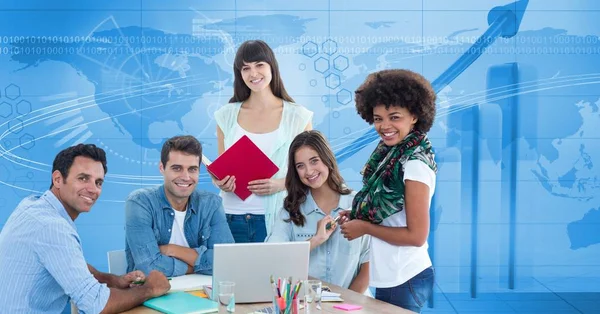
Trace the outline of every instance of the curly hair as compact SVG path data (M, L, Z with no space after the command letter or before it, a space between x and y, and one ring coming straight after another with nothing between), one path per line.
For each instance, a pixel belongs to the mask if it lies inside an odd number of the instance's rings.
M374 107L381 105L385 105L387 110L391 106L396 106L405 108L418 119L414 127L418 131L426 133L431 129L435 117L436 107L435 103L436 95L431 85L422 75L408 70L398 69L391 69L389 70L384 70L370 74L365 81L355 92L356 107L358 114L368 123L372 125L374 121L373 112Z

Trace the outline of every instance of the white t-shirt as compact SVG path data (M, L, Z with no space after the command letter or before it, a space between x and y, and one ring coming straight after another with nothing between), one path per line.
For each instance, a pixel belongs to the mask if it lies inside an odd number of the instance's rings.
M375 287L382 288L394 287L402 284L432 265L428 252L428 246L427 241L422 247L406 246L395 246L373 236L371 240L370 261L370 285ZM417 181L426 184L429 188L429 206L435 190L435 182L436 174L424 162L417 160L411 160L405 163L403 181L410 180ZM406 209L399 212L383 220L381 226L402 227L406 227Z
M234 192L225 192L221 191L220 196L222 197L224 209L226 214L244 214L265 215L265 206L263 202L263 197L252 193L249 197L242 201ZM248 132L239 125L236 122L234 142L236 141L244 135L248 136L260 150L268 156L271 152L273 145L277 138L279 129L268 133L257 134Z
M187 210L182 212L180 211L174 210L175 215L174 216L173 225L171 231L171 236L168 244L174 244L185 247L190 247L185 237L184 230L184 223Z

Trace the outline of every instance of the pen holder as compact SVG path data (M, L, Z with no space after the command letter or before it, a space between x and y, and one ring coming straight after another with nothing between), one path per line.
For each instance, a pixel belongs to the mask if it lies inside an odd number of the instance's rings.
M291 300L286 303L283 298L279 297L274 297L273 299L273 303L274 313L279 314L299 314L299 299L297 298Z

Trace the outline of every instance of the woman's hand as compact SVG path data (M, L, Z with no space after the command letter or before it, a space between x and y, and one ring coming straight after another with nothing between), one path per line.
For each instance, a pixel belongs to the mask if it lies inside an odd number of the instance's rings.
M317 230L315 235L310 239L311 245L311 250L315 248L328 240L333 233L337 227L337 225L334 220L331 216L327 215L322 219L317 222ZM327 226L329 223L330 227L328 229Z
M337 227L337 224L332 217L328 215L329 216L326 216L322 219L317 222L317 232L315 236L317 236L322 239L323 239L323 243L324 242L329 239L329 238L333 233ZM326 227L329 225L329 228Z
M341 225L341 232L345 238L351 241L366 234L367 234L367 229L371 223L357 219L353 219L355 220L348 221Z
M235 181L235 176L226 176L221 180L217 180L217 179L213 177L213 183L220 189L225 192L231 192L235 191L236 186Z
M255 180L248 183L248 189L253 193L257 195L270 195L284 190L285 186L284 179L263 179L259 180Z
M338 222L341 226L342 225L347 222L350 221L350 215L351 209L345 209L347 210L343 210L338 213L339 217Z

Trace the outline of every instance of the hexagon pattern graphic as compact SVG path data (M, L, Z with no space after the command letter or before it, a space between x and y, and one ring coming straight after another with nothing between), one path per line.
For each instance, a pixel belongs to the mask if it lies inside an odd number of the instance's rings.
M322 45L323 52L330 56L331 56L337 52L338 47L336 42L330 39L327 39Z
M331 89L335 89L340 86L341 83L340 78L337 74L330 74L325 78L326 82L326 86L330 88Z
M28 133L26 133L19 138L20 146L25 149L28 150L34 147L35 145L35 137Z
M22 100L18 102L16 106L16 110L19 115L25 115L31 112L32 110L31 104L30 102L25 100Z
M23 129L23 122L21 119L17 118L16 119L10 120L8 123L8 128L10 132L15 134L20 133Z
M335 90L341 86L341 73L349 68L349 59L343 55L334 56L338 51L338 45L336 41L329 39L321 43L320 45L312 41L308 41L302 45L302 54L314 60L314 68L316 72L323 74L323 78L325 79L325 84L330 90ZM338 103L344 105L352 101L352 93L347 90L344 90L339 92L336 96ZM311 80L310 85L314 87L316 84Z
M349 90L345 89L341 89L336 95L337 102L343 105L346 105L352 101L352 94Z
M11 83L5 89L5 97L11 100L15 100L21 96L21 94L20 87L16 85Z
M314 57L318 52L318 45L315 43L311 41L309 41L303 45L302 48L302 53L310 58Z
M349 62L347 57L341 55L334 58L333 63L335 69L341 72L345 70L349 67Z
M6 102L1 102L0 105L0 117L5 118L7 118L11 116L13 111L11 104L10 104Z
M316 71L323 74L329 70L329 62L326 58L320 57L314 61L314 63L315 71Z

